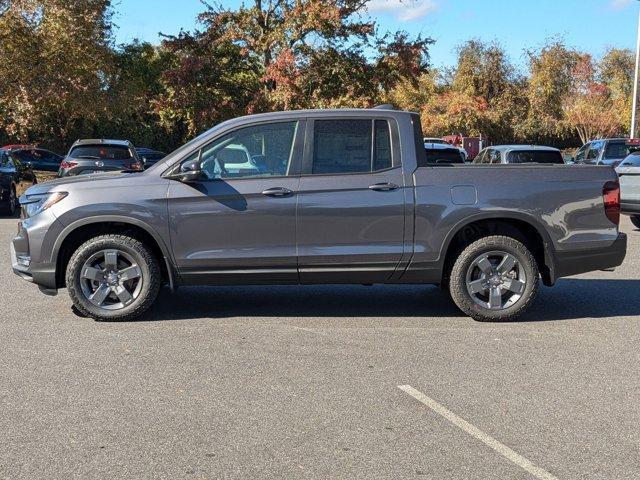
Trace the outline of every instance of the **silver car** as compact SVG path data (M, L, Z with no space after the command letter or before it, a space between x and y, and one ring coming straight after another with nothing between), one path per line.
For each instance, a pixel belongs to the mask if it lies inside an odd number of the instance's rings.
M621 194L621 206L622 212L630 215L632 223L638 228L640 228L640 152L635 152L625 158L616 169L620 180Z
M500 145L484 148L474 160L473 163L488 164L517 164L530 163L553 164L563 164L565 163L560 150L551 147L531 145Z

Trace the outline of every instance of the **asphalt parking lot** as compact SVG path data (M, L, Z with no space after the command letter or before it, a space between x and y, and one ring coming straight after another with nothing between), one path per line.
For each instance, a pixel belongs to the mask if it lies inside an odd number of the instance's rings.
M640 478L640 234L625 217L621 228L630 235L627 259L615 272L596 272L563 280L555 288L543 288L535 307L519 323L483 324L462 316L436 287L361 286L184 288L174 295L165 290L145 320L127 323L100 323L73 315L66 292L49 298L11 273L8 246L18 220L0 218L0 478L287 478L632 479Z

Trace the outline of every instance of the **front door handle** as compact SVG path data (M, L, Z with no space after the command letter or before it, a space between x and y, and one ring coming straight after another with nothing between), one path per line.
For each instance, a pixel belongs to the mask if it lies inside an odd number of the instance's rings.
M266 196L275 197L284 197L289 196L293 194L293 191L283 187L273 187L275 188L270 188L263 191L262 194Z
M398 185L391 183L378 183L370 186L369 185L369 189L376 191L389 191L396 190L400 187Z

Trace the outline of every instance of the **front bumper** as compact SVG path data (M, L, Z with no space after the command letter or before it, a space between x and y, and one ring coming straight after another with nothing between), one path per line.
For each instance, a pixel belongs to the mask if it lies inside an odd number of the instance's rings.
M19 222L18 231L10 245L10 255L13 272L25 280L36 284L49 293L57 288L56 281L56 266L51 257L51 243L48 237L55 236L62 227L51 213L46 211L36 216Z
M627 236L623 233L619 233L617 238L609 247L578 251L562 252L556 252L555 257L555 266L553 274L554 279L599 270L611 269L621 265L626 255L627 243Z

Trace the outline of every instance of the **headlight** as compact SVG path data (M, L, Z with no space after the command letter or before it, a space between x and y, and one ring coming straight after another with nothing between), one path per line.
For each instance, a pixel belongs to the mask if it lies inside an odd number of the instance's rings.
M32 217L44 211L65 198L69 194L66 192L47 192L49 193L27 195L26 200L21 202L26 218Z

